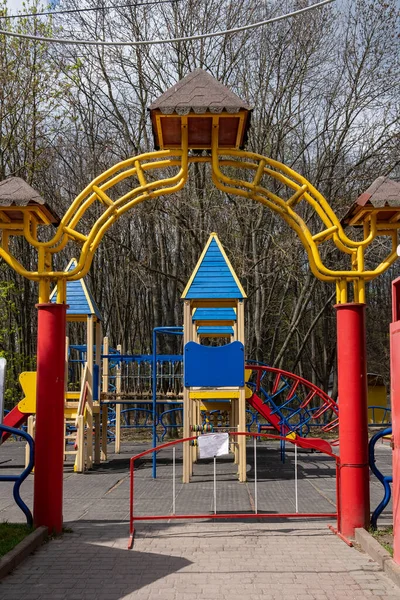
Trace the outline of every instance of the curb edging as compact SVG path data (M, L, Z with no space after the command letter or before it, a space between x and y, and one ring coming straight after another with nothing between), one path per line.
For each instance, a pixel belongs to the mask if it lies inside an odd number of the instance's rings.
M381 546L381 544L370 534L364 528L355 529L355 540L361 547L380 567L393 583L400 587L400 565L396 564L387 550Z
M47 527L39 527L27 536L18 544L4 556L0 560L0 580L4 578L6 575L20 564L41 545L47 539L48 535Z

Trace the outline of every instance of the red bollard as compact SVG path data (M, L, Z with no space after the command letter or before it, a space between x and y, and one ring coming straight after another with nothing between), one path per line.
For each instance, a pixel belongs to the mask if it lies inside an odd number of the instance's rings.
M46 303L37 305L38 313L37 370L36 420L35 447L34 500L34 520L35 526L46 526L50 533L61 533L63 521L63 474L64 452L64 392L66 316L67 305L61 304Z
M339 521L340 533L346 537L354 537L355 528L368 528L370 519L369 465L368 454L368 420L367 397L366 337L365 318L365 304L353 303L336 305L337 329L338 383L339 418L340 474L340 512Z
M399 505L400 499L400 394L400 277L392 282L392 322L390 325L390 350L391 394L392 424L392 449L393 447L392 462L393 483L392 487L393 503L393 520L394 542L393 546L394 552L394 561L400 565L400 509Z

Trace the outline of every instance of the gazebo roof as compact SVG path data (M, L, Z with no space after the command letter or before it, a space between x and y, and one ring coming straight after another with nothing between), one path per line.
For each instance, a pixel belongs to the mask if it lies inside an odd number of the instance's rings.
M237 95L207 72L199 68L194 70L166 91L152 103L149 109L152 123L155 149L182 149L182 128L187 129L187 141L189 149L200 150L209 150L212 146L212 133L217 125L218 143L219 148L239 149L245 146L252 108Z
M23 213L27 210L35 214L38 219L39 224L59 224L59 218L40 195L39 193L20 177L10 177L0 182L0 214L0 221L23 222Z
M217 113L221 113L223 110L229 113L237 113L240 109L251 110L249 105L227 87L201 68L197 68L182 79L170 88L151 104L150 111L157 109L164 114L171 114L186 115L192 112L198 114L202 114L206 112Z
M343 224L357 226L362 225L363 220L373 212L377 215L377 220L386 222L395 220L397 222L400 218L400 182L381 175L361 194L342 220Z

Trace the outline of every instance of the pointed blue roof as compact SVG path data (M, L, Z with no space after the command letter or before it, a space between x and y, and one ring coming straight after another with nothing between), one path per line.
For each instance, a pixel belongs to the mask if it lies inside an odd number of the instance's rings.
M241 299L247 297L234 270L216 234L212 233L182 295L182 299Z
M87 286L84 277L83 279L71 281L67 281L66 286L66 303L70 306L67 310L67 320L72 321L77 321L85 319L88 316L92 316L97 318L97 320L102 321L102 315L90 291ZM67 266L65 272L73 270L77 265L77 261L74 257ZM50 302L56 303L57 287L55 287L50 296Z

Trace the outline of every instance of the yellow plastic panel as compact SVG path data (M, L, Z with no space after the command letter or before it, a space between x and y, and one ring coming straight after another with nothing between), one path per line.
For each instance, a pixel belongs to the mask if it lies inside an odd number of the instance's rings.
M20 374L19 379L24 395L24 397L18 404L18 408L22 413L27 414L36 414L36 372L24 372Z
M209 390L207 391L201 390L197 391L189 391L189 398L193 399L216 400L221 399L225 399L229 400L230 399L239 398L239 394L240 394L239 390Z

